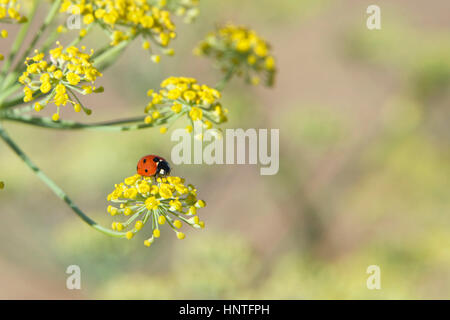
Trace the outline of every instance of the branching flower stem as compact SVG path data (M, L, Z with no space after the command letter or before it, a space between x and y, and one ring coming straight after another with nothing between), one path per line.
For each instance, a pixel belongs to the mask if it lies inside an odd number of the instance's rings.
M228 82L230 81L233 76L235 72L235 68L230 68L223 78L216 84L215 89L220 90L218 91L223 91L223 90Z
M7 120L50 129L71 130L87 129L91 130L115 132L136 130L149 128L164 124L164 121L156 121L149 124L144 123L145 116L131 118L127 118L116 120L87 124L89 123L82 123L73 121L63 120L56 122L48 118L30 116L28 115L18 115L9 113L4 116L4 120Z
M83 212L68 196L63 190L42 171L35 165L32 161L17 145L9 136L0 123L0 136L3 140L24 162L51 190L71 208L74 213L78 215L81 219L94 229L110 236L121 238L125 237L125 233L112 230L103 227L99 225L85 214Z

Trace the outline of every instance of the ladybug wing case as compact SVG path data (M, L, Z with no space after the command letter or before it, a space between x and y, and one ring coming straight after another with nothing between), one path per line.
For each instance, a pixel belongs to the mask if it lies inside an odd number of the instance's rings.
M157 168L157 162L153 161L154 157L154 156L149 155L151 156L146 156L140 159L137 166L137 173L143 176L152 176L156 174Z

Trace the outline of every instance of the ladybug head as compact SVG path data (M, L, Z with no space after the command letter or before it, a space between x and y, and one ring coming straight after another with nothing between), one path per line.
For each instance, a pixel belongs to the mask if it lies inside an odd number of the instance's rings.
M170 174L171 170L171 169L168 162L161 158L157 157L156 156L153 160L157 165L157 167L156 174L159 175L165 176Z

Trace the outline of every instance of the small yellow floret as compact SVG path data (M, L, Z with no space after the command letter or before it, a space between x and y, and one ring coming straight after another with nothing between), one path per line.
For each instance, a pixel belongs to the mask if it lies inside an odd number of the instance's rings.
M181 240L185 238L185 234L181 232L177 232L177 238Z

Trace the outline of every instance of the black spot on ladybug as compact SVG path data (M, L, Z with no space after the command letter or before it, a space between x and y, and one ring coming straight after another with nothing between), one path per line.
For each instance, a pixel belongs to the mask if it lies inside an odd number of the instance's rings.
M159 158L158 157L154 157L156 158L153 158L154 163L155 162L159 162Z
M143 161L144 165L145 164L147 159L144 158Z
M146 174L148 171L148 169L145 169Z

